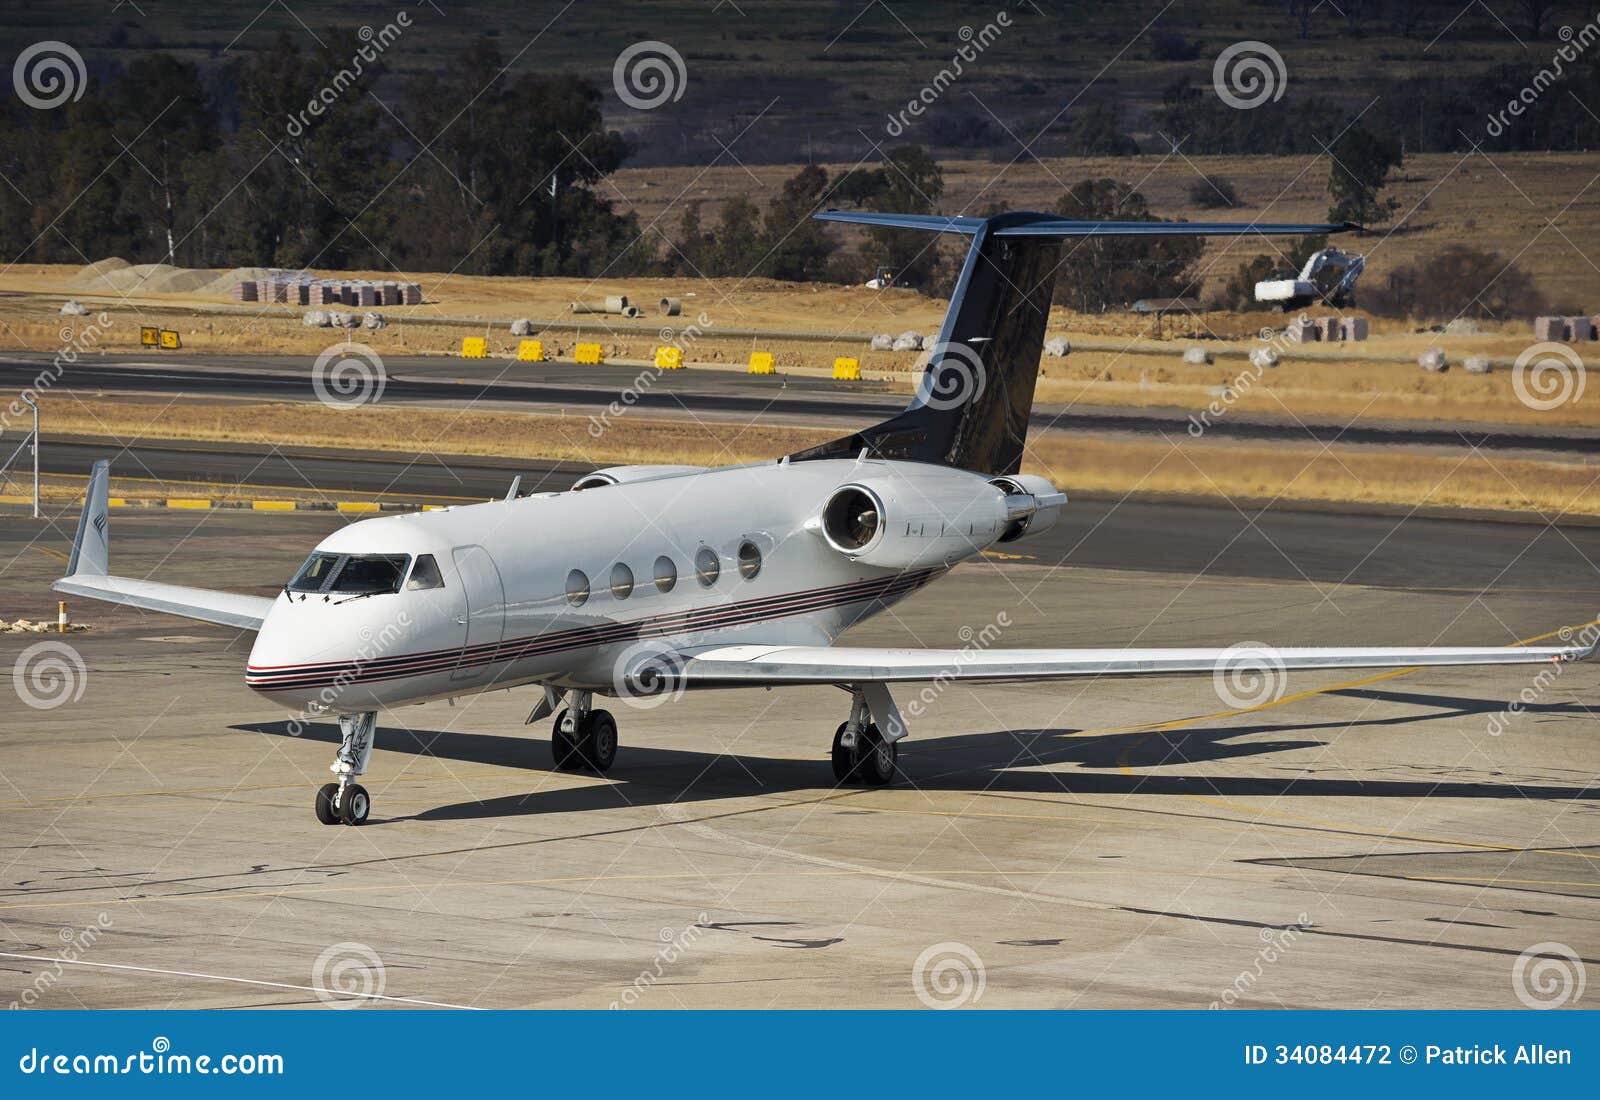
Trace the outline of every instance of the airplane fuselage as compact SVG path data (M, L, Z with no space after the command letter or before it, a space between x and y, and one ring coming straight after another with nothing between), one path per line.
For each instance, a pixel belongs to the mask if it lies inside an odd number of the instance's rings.
M294 711L350 713L539 682L555 687L629 693L632 677L655 653L726 644L829 645L848 627L894 602L1001 539L1007 528L1006 492L982 475L915 462L826 460L742 466L369 520L344 527L317 546L320 554L433 556L443 586L366 595L280 591L260 630L245 674L249 687ZM882 535L897 539L892 552L844 553L823 534L819 517L832 494L851 483L871 486L884 511Z

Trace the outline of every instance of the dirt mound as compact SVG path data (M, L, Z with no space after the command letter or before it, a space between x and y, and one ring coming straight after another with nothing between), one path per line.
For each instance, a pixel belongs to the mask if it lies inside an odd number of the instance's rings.
M111 257L84 266L67 284L71 289L86 290L95 288L99 280L108 273L127 268L129 263L119 257Z

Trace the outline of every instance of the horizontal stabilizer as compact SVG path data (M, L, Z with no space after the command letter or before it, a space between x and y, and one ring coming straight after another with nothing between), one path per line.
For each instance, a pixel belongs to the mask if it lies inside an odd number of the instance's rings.
M897 228L974 235L985 228L988 235L1004 237L1065 238L1108 236L1202 236L1313 235L1361 230L1355 223L1190 222L1077 220L1036 212L1015 212L984 218L829 210L815 215L816 219L884 228Z

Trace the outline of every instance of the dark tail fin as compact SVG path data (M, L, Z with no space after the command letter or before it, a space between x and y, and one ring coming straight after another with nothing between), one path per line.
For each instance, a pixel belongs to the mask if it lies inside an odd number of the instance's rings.
M1052 215L1018 212L985 219L829 211L818 219L969 235L972 240L943 324L911 405L897 416L855 434L790 456L792 460L851 457L865 450L875 457L948 465L991 475L1016 474L1023 456L1035 384L1062 241L1070 236L1320 234L1354 227L1340 225L1290 224L1072 221Z

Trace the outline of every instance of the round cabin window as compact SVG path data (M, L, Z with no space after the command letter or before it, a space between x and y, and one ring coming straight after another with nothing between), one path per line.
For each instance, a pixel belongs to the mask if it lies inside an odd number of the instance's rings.
M670 592L675 586L677 578L677 569L671 558L666 556L656 558L654 569L654 583L659 592L666 593Z
M738 568L741 575L747 580L752 580L759 574L762 564L762 556L760 550L754 542L747 540L742 542L738 550Z
M696 579L701 586L709 588L717 581L720 570L718 558L714 550L709 547L701 547L696 555Z
M580 570L575 569L569 572L566 584L566 597L571 606L578 607L586 603L590 595L590 585L588 577Z
M618 563L612 567L610 578L610 590L613 598L620 600L628 598L634 588L634 577L632 571L626 564Z

